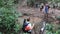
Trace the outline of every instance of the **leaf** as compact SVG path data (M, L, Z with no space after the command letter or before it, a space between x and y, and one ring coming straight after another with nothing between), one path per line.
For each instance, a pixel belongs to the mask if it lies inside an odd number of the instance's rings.
M54 34L52 32L48 31L46 31L46 34Z
M60 34L60 30L58 30L57 29L56 34Z
M0 34L2 34L2 32L0 32Z

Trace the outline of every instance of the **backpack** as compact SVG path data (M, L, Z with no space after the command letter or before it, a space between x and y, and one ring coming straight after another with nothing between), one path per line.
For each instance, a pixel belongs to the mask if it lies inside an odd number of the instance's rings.
M24 20L22 29L25 33L26 31L25 29L26 27L29 23L26 23L26 20Z
M29 23L25 23L23 26L23 31L27 32L29 30L25 30Z
M31 30L31 26L28 24L25 28L26 32L27 31Z

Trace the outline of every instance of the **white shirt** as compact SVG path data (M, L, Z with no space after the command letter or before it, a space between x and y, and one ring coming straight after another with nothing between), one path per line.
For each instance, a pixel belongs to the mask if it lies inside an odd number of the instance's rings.
M31 23L27 21L26 23L30 23L27 25L30 26L31 29L32 27Z

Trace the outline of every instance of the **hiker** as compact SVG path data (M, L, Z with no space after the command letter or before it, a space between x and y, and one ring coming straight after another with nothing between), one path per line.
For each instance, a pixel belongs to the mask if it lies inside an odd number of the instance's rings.
M53 9L55 9L55 5L53 5Z
M45 13L44 16L46 18L44 18L47 23L48 18L48 14L49 8L47 3L44 8Z
M34 23L32 27L32 24L28 21L30 21L30 19L29 17L26 21L26 18L23 24L23 31L27 33L31 33L32 30L34 26Z
M40 9L41 12L42 10L44 7L45 6L41 6Z
M45 6L45 13L47 14L49 10L50 7L47 3Z
M48 6L48 10L50 8L49 4Z
M44 7L43 3L41 6L40 4L40 10L41 12Z

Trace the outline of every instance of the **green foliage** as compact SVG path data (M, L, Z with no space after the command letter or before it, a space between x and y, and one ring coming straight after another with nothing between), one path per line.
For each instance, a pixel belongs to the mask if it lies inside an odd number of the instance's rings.
M15 24L18 17L16 13L17 12L12 11L11 13L11 10L3 7L0 9L0 28L4 28L2 29L9 32L15 27L13 26L18 24ZM16 25L16 27L17 27L17 26Z
M46 34L52 34L52 32L50 31L46 31Z
M14 0L14 3L17 4L19 3L19 0ZM20 1L21 1L22 0L20 0Z
M19 14L18 14L16 9L14 5L16 4L12 3L15 1L13 0L0 0L0 30L1 32L5 32L5 34L14 34L15 32L18 33L20 27L19 26L21 25L15 24L19 22L17 21L18 19ZM13 8L13 6L14 6L14 7Z
M0 0L0 7L5 7L3 6L8 7L9 6L10 7L15 4L13 2L15 1L13 0Z
M47 1L45 0L40 0L40 3L47 3Z
M57 3L60 2L60 0L45 0L48 2L53 2Z
M46 34L60 34L60 28L59 30L60 26L59 28L60 25L50 24L47 23L46 28Z
M55 17L59 20L60 20L60 16Z
M0 34L3 34L1 31Z
M27 0L27 5L33 7L34 6L35 0Z
M48 2L45 0L27 0L27 4L28 6L32 6L33 8L34 4L39 3L37 4L46 3Z
M46 30L51 31L53 28L52 29L53 25L51 24L46 24Z
M56 34L60 34L60 30L58 30L57 29Z
M16 23L14 26L14 29L16 33L19 32L21 26L19 26L21 25Z
M54 29L53 30L54 26L55 25L47 23L46 26L46 34L55 34L55 30Z

